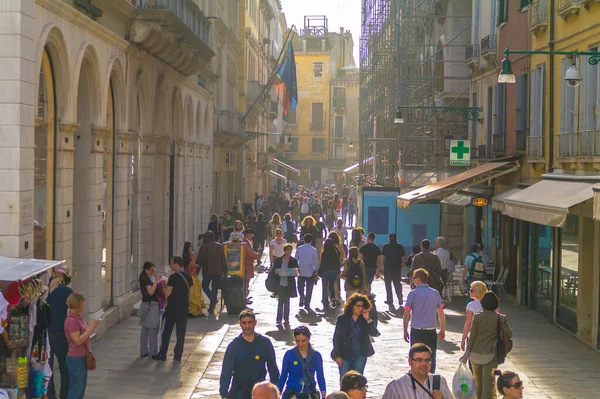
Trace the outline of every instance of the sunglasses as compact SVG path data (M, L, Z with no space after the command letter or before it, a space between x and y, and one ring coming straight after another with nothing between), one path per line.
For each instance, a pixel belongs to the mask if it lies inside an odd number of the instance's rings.
M509 385L508 388L512 388L519 389L523 386L523 382L521 381L519 381L512 385Z

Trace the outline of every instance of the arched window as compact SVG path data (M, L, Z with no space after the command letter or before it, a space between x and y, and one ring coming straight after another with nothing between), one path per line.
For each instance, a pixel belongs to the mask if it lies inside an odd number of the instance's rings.
M55 89L50 57L46 49L42 52L42 59L39 77L38 94L38 106L35 120L34 183L34 257L41 259L53 259L54 249L53 245L54 239L53 235L54 217L54 175L56 119Z

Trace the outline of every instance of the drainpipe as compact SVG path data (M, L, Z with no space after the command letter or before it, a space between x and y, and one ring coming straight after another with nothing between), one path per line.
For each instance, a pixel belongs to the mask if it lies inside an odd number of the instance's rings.
M549 0L550 4L549 38L549 49L550 53L549 70L550 79L549 86L550 95L549 104L549 132L550 136L549 145L549 161L548 165L549 173L552 173L554 168L554 143L555 135L554 112L554 102L555 86L554 82L555 72L555 59L553 53L555 49L555 0Z

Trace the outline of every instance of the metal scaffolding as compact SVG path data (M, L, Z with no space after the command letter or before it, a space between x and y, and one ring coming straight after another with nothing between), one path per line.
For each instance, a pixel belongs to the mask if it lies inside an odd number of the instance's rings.
M384 186L407 186L424 184L431 179L437 179L442 171L447 170L448 140L468 137L468 120L476 117L477 111L468 107L469 71L464 62L465 48L471 44L471 0L362 0L362 29L360 41L360 93L361 109L360 144L361 159L360 172L365 179Z

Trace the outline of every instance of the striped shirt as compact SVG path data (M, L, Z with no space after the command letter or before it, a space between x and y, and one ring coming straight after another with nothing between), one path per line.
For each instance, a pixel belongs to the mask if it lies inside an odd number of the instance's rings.
M431 399L431 396L421 387L415 383L414 388L409 374L406 374L388 384L382 397L382 399ZM440 389L443 399L455 399L444 377L440 377ZM429 383L424 386L432 393L433 381L433 374L429 374Z

